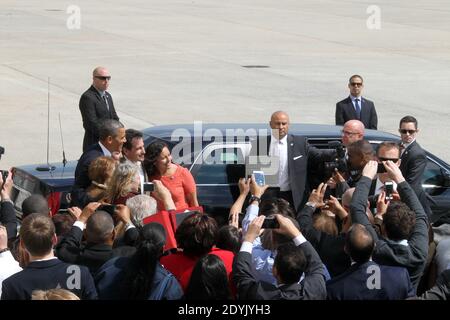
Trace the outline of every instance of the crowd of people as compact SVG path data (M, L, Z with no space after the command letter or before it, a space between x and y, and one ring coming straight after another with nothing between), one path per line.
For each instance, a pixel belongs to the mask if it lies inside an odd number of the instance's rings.
M269 156L279 158L277 185L259 185L254 176L241 178L239 184L240 194L230 208L228 223L220 225L215 217L200 209L195 181L189 170L173 162L169 145L157 140L145 147L142 133L133 129L126 129L117 116L108 87L110 76L107 69L99 67L93 71L93 84L79 101L86 132L81 156L76 167L71 206L67 212L52 215L46 198L34 194L22 202L23 215L19 230L11 197L12 184L11 171L5 180L0 174L1 196L0 219L0 276L1 300L95 299L184 300L361 300L448 299L450 291L450 259L447 251L450 234L434 242L429 216L432 212L420 180L426 165L425 153L417 143L418 121L412 116L404 116L399 122L400 142L382 142L376 150L364 137L365 128L377 128L377 117L373 103L361 97L362 76L352 76L349 81L350 97L336 105L336 124L342 125L342 140L345 168L338 167L321 180L311 176L324 162L336 159L336 149L318 149L308 144L306 138L289 134L289 115L282 111L273 112L269 124L272 131L266 144L254 143L250 152L260 152L257 146L266 145ZM166 249L170 234L167 225L153 222L147 223L148 219L164 213L180 212L193 209L173 230L177 248ZM144 184L153 183L153 191L145 191Z

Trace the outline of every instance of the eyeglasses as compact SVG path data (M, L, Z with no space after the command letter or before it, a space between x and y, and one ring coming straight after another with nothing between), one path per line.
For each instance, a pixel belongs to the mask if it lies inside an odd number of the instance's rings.
M390 158L378 157L378 158L381 162L386 161L391 161L395 163L400 159L396 158Z
M402 134L409 134L411 135L417 132L417 130L411 130L403 129L399 129L399 132Z
M361 86L364 84L361 82L351 82L350 85L353 86Z
M96 79L97 77L97 79L105 81L106 80L110 81L111 80L111 76L95 76Z
M351 132L349 131L341 130L341 134L344 135L350 136L353 135L359 134L359 132Z

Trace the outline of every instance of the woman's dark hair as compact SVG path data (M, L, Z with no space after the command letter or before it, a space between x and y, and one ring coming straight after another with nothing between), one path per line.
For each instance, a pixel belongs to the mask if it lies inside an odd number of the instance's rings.
M229 287L227 272L223 262L219 257L213 254L207 254L198 260L192 272L189 283L186 290L185 295L186 300L222 300L231 299L231 293Z
M229 225L225 225L220 228L217 236L216 247L224 250L228 250L234 252L235 254L239 252L241 244L241 236L239 230L234 226Z
M145 169L147 173L148 177L151 177L158 173L155 163L157 159L160 155L162 151L165 147L168 148L168 145L162 141L157 140L149 145L148 145L145 151L144 166Z
M123 299L138 300L145 300L150 296L154 276L157 264L163 251L163 247L166 241L166 236L164 228L161 224L155 223L150 223L143 226L141 230L136 253L131 257L129 262L124 270L124 276L122 280L121 291L121 295Z
M185 219L183 221L178 227L176 231L175 237L179 248L183 249L185 255L200 256L210 252L215 243L218 229L217 223L214 218L204 213L198 213L192 215Z
M275 214L280 214L284 216L289 216L296 219L296 215L293 209L289 203L289 202L281 198L272 198L262 201L259 212L260 212L260 216L261 215L269 216Z

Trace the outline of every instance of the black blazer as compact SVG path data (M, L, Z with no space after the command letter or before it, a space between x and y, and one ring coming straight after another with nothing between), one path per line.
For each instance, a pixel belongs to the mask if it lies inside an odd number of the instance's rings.
M400 169L407 182L409 183L411 187L415 192L425 211L430 218L432 213L426 192L422 189L422 180L423 174L426 168L427 160L426 153L416 141L413 141L404 151L401 157Z
M0 223L3 224L6 228L8 241L12 241L15 240L17 233L17 220L13 204L8 201L4 201L0 203Z
M50 259L52 260L30 262L26 268L3 281L1 300L31 300L31 295L33 290L44 290L53 289L59 287L66 289L74 293L82 300L89 299L97 299L97 293L93 279L87 268L83 266L79 266L65 263L57 259Z
M415 193L406 181L398 184L397 189L401 199L415 214L416 222L408 240L408 246L401 245L389 239L379 238L374 228L369 221L366 212L367 200L371 181L368 177L362 176L357 185L351 201L350 211L353 224L357 223L365 225L367 229L372 235L376 242L376 245L373 254L373 260L379 264L404 267L408 270L413 287L416 289L423 273L428 255L428 219L423 208L418 199Z
M350 97L348 97L341 101L336 104L335 119L336 125L342 125L349 120L354 120L352 119L360 120L364 125L366 129L377 129L377 124L378 122L376 110L373 102L362 97L361 98L361 119L357 119L356 112Z
M288 171L289 179L294 205L296 212L300 210L305 200L305 194L309 194L310 188L308 181L308 166L314 166L327 160L331 160L335 155L335 150L320 150L308 144L306 138L301 136L294 136L289 134L287 135L288 163ZM259 139L258 142L259 144L257 149L253 141L252 145L251 155L255 155L256 150L259 150L259 155L269 154L271 136L267 136ZM266 145L267 150L260 150ZM260 139L267 139L264 142Z
M86 151L89 146L99 141L99 120L106 119L111 119L120 120L116 113L111 95L107 92L105 92L109 107L109 111L105 102L101 97L98 91L92 86L86 91L82 95L79 102L79 108L81 112L85 133L83 143L83 152Z
M237 288L239 300L324 300L326 297L326 292L325 281L323 273L323 265L318 255L310 243L305 242L300 245L308 262L307 270L305 270L305 277L300 284L296 283L278 286L268 283L256 280L253 272L254 268L252 264L252 257L250 253L246 252L240 252L235 256L233 264L233 280Z
M341 233L335 236L329 234L318 230L313 227L313 221L312 216L315 210L309 206L305 206L297 215L297 219L301 231L304 236L313 246L315 248L321 259L327 268L332 278L346 271L350 267L351 263L350 258L344 250L345 242L345 234Z
M75 171L75 179L71 194L71 206L77 206L83 208L89 201L88 197L86 193L86 189L90 186L91 182L88 176L88 169L91 162L97 158L104 155L103 151L98 143L90 146L82 155L78 161Z
M337 277L333 278L327 282L327 295L329 300L403 300L409 297L415 297L415 292L410 281L408 271L402 267L397 267L378 265L371 261L361 264L354 264L344 273ZM371 283L375 285L376 281L371 280L377 275L375 270L379 270L379 288L368 288L367 283Z

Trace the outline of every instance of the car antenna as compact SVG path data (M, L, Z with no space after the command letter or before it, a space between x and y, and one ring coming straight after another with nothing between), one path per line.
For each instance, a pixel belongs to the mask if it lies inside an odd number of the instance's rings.
M61 139L62 147L63 157L62 164L63 162L63 166L64 168L67 162L65 155L64 143L63 138L62 129L60 113L59 111L59 121L60 129Z
M50 112L50 77L48 77L48 98L47 123L47 162L46 166L41 166L36 168L36 170L41 171L51 171L55 170L55 166L50 165L49 160L49 132Z

